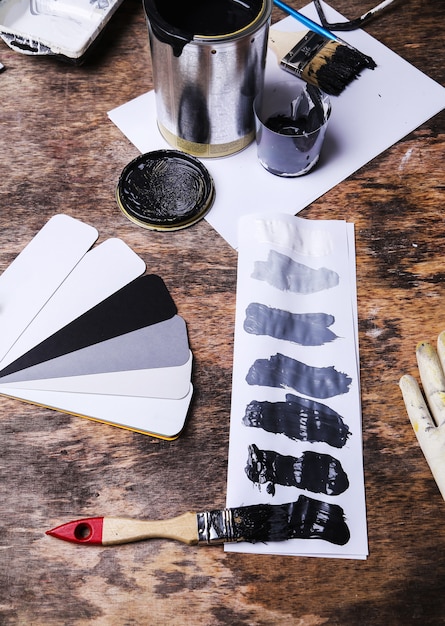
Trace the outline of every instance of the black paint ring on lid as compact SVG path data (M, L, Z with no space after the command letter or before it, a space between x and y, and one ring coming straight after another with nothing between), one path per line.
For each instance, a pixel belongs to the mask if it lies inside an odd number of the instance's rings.
M131 161L122 171L117 187L116 196L119 207L130 220L145 228L160 231L177 230L191 226L204 217L212 206L215 192L213 180L207 169L197 158L176 150L159 150L143 154Z

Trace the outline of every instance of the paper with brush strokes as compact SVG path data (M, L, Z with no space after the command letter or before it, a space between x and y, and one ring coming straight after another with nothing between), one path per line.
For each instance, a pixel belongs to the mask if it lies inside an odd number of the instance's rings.
M225 546L228 551L287 554L364 559L368 553L363 466L356 298L354 226L342 221L312 221L282 214L274 215L257 214L241 218L238 232L239 246L233 378L229 452L227 502L228 507L261 503L278 504L293 502L305 497L322 504L323 515L317 517L312 526L302 519L302 525L309 529L304 538L253 545L244 543ZM349 536L345 542L345 527Z

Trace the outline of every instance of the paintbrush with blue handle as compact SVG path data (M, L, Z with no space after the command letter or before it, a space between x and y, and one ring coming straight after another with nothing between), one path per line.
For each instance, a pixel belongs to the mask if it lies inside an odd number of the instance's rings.
M292 33L271 29L269 36L269 46L276 54L283 69L316 86L326 93L337 96L365 69L373 69L377 66L372 58L357 50L323 27L305 16L280 0L274 0L274 4L283 10L310 30L299 33Z

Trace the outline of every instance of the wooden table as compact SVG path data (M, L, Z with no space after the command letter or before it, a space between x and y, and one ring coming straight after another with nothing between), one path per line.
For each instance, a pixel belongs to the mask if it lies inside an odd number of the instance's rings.
M196 548L161 539L111 548L76 546L47 537L43 531L76 516L123 515L153 519L225 505L235 304L236 252L204 221L187 230L166 235L141 229L121 215L113 195L120 170L139 153L107 118L106 112L153 87L146 26L140 0L127 0L107 28L93 57L80 67L18 54L1 44L0 59L7 69L0 77L1 108L0 271L4 270L50 217L63 212L98 227L100 240L119 236L146 261L148 270L162 275L187 323L194 360L195 396L184 433L175 442L168 442L0 397L0 488L1 492L0 623L4 625L207 625L230 624L268 625L445 624L445 507L408 422L397 381L402 373L416 374L415 345L421 338L433 341L445 326L444 113L434 117L300 213L310 219L339 218L356 223L358 299L364 448L370 556L364 561L227 554L220 547ZM404 1L367 26L367 31L438 82L445 82L442 28L445 6L441 1ZM335 0L334 7L351 18L363 13L372 3L358 0ZM274 8L273 21L285 16Z

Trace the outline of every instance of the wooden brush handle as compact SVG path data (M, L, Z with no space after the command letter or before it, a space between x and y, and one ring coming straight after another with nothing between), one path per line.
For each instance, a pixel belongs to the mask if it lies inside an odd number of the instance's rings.
M176 540L191 545L198 543L197 515L195 513L187 512L177 517L164 520L154 521L145 521L132 519L107 517L103 518L102 545L112 545L138 541L153 538L164 538Z
M275 29L270 29L268 43L269 47L276 55L279 62L300 42L309 31L293 32L280 31Z

